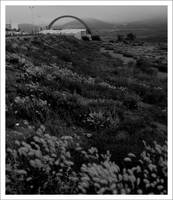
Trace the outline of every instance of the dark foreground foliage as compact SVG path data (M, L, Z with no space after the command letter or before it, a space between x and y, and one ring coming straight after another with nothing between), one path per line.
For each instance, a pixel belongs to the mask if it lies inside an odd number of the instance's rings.
M106 52L100 52L100 47L105 45L100 41L82 41L69 37L47 36L28 38L11 39L6 41L6 160L6 193L11 194L167 194L167 188L167 80L165 76L160 76L158 62L156 66L139 58L136 62L123 63L120 58L116 58Z
M50 135L45 132L45 127L42 125L33 135L25 140L15 140L13 148L8 147L7 151L6 184L7 188L6 190L8 194L80 194L159 194L167 194L167 148L166 144L161 146L154 142L153 146L149 146L144 143L144 148L138 160L134 153L130 153L123 159L123 167L120 168L115 162L111 161L111 155L108 150L106 154L100 154L96 148L92 147L87 150L83 149L78 142L75 141L79 138L68 136L63 136L59 138ZM79 160L76 165L76 155Z

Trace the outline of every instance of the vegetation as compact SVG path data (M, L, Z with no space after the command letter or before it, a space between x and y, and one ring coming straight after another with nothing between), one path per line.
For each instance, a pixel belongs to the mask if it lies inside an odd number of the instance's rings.
M136 36L132 33L128 33L126 37L126 39L130 41L134 41L136 38Z
M92 40L99 41L101 41L101 39L99 35L92 35Z
M118 34L117 37L117 42L125 42L123 43L131 42L135 41L136 37L133 33L127 33L127 35L126 36L121 34Z
M113 162L109 151L105 154L99 154L96 148L92 147L87 151L82 148L79 143L75 142L76 138L69 136L63 136L59 138L50 135L45 132L45 127L42 125L33 135L25 140L15 140L13 148L7 148L7 166L6 170L7 180L6 178L7 193L14 194L84 194L154 194L166 194L167 176L166 162L167 158L167 145L161 146L155 142L153 147L145 145L145 149L141 154L138 160L133 153L129 153L123 160L123 168L121 168ZM79 160L76 164L76 156L78 156Z
M121 59L113 57L107 53L103 53L99 50L104 43L100 41L93 41L87 42L71 37L48 35L42 37L11 39L6 41L6 162L6 193L11 194L167 194L167 188L167 79L159 76L157 67L150 63L140 59L133 63L124 64Z

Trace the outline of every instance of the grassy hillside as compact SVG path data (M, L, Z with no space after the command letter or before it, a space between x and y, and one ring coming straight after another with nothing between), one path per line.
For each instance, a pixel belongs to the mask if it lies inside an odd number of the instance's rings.
M143 61L124 65L122 60L112 57L107 53L101 53L100 49L104 44L97 42L84 42L70 37L50 36L29 38L22 38L6 40L6 115L7 159L7 193L18 194L27 193L34 194L63 193L61 194L78 193L97 194L114 193L129 194L154 193L158 194L167 192L166 157L167 119L167 80L158 76L158 72L152 65Z

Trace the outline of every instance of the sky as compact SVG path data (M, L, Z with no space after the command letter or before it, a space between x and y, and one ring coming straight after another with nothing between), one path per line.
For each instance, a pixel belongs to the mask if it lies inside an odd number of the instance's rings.
M153 18L165 18L167 15L167 6L31 6L6 6L6 23L16 24L23 23L45 24L49 24L53 19L62 15L73 15L79 17L83 19L88 18L93 18L112 23L123 22L127 22L138 21ZM58 22L61 24L62 22Z

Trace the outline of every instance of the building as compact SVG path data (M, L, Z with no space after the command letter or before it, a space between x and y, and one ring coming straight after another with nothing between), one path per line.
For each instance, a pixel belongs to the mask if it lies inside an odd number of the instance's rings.
M57 30L53 30L49 29L51 30L43 30L38 33L43 34L49 34L64 35L73 36L78 39L83 39L81 38L86 36L90 38L90 36L87 32L86 29L67 29Z
M26 35L27 33L23 31L21 31L19 26L17 25L19 24L6 24L6 36L15 36Z
M6 36L13 36L22 35L22 32L19 31L15 29L6 29Z

